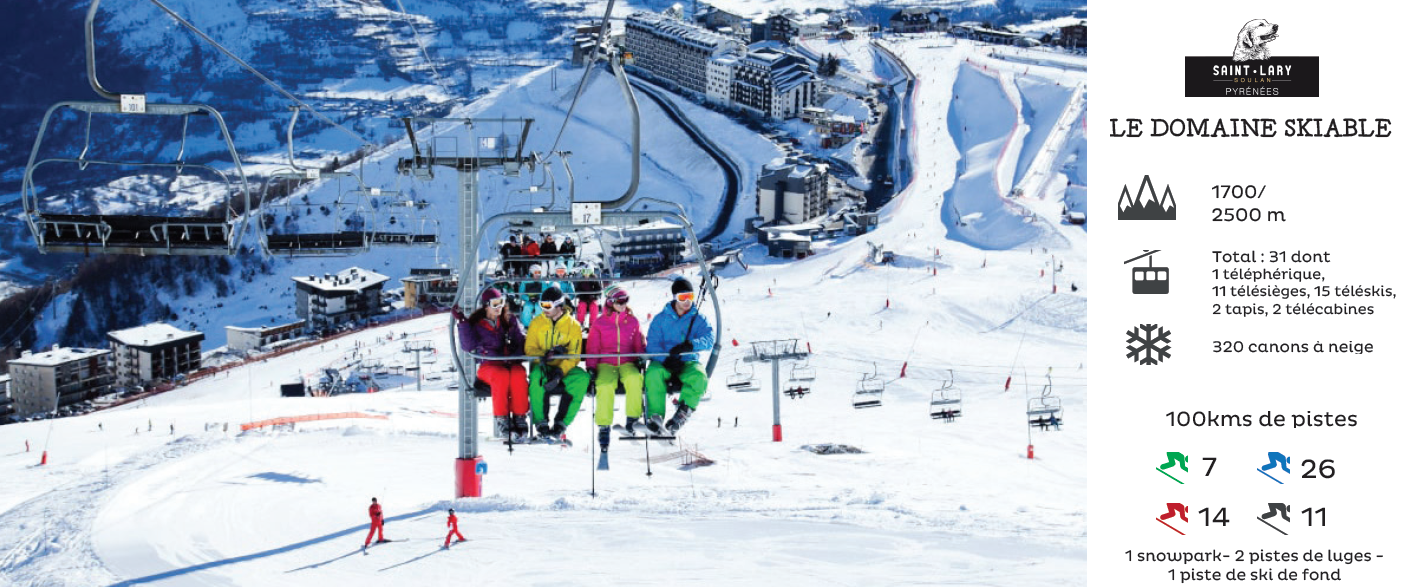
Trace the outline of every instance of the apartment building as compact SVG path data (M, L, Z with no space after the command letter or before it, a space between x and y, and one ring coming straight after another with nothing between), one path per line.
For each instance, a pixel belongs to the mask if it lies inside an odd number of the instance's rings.
M162 321L137 327L109 332L107 336L110 346L114 378L117 385L134 387L145 386L160 380L172 380L176 377L201 369L201 350L204 334L198 331L183 331Z
M54 411L108 393L113 381L109 357L112 351L105 349L64 348L56 347L47 352L37 353L26 351L8 363L11 379L10 388L16 414L22 416Z

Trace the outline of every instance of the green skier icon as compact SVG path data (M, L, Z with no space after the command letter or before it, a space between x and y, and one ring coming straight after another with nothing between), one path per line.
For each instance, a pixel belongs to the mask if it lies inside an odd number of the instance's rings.
M1176 465L1180 467L1182 471L1189 472L1188 465L1188 457L1180 452L1166 452L1167 462L1157 467L1156 470L1180 484L1184 483L1171 475L1165 470L1170 469Z

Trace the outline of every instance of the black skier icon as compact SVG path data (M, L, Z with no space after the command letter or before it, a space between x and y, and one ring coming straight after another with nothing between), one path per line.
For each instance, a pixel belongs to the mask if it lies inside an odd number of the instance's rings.
M1146 250L1146 252L1124 262L1124 265L1147 257L1148 261L1148 267L1135 266L1132 270L1132 294L1169 294L1169 271L1167 267L1153 267L1153 255L1160 250Z
M1268 452L1269 463L1259 467L1257 471L1280 484L1285 484L1266 472L1274 470L1278 466L1286 473L1290 473L1289 465L1291 461L1291 457L1286 456L1279 452Z
M1258 520L1284 535L1289 535L1266 520L1275 517L1278 513L1284 521L1290 522L1289 511L1291 506L1284 503L1274 503L1267 503L1270 508L1268 512L1258 517Z
M1182 503L1167 503L1167 512L1157 518L1158 521L1181 535L1186 535L1171 525L1166 521L1178 515L1183 522L1189 522L1186 514L1190 509Z
M1157 195L1150 176L1145 175L1139 187L1137 198L1131 195L1128 187L1124 185L1118 205L1118 220L1176 220L1175 200L1170 187L1166 185L1161 200Z

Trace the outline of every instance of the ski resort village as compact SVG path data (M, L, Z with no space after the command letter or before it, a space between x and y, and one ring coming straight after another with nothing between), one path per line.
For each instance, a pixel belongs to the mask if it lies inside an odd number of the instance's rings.
M1048 1L482 0L64 0L20 10L3 54L13 85L0 118L0 494L0 586L185 585L1081 585L1086 583L1087 92L1085 3Z

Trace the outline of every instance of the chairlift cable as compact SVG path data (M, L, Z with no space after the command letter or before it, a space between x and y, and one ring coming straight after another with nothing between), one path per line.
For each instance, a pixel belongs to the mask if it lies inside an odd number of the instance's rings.
M596 50L593 56L585 65L584 73L578 85L573 99L566 113L565 117L553 143L548 152L551 153L555 152L571 118L576 105L585 89L589 78L597 61L601 56ZM610 16L615 0L608 0L603 18L600 25L598 41L602 45L607 37Z
M337 129L352 137L364 145L371 147L375 146L374 142L357 134L328 117L283 88L275 82L229 50L168 7L160 0L149 0L183 26L211 45L225 55L288 99L308 110L315 116Z
M413 39L418 46L420 51L432 70L433 77L442 88L451 94L451 90L444 79L439 72L434 62L430 57L426 49L425 45L421 42L420 35L412 19L410 14L403 5L401 0L395 0L400 11L405 15L407 23L413 32Z

